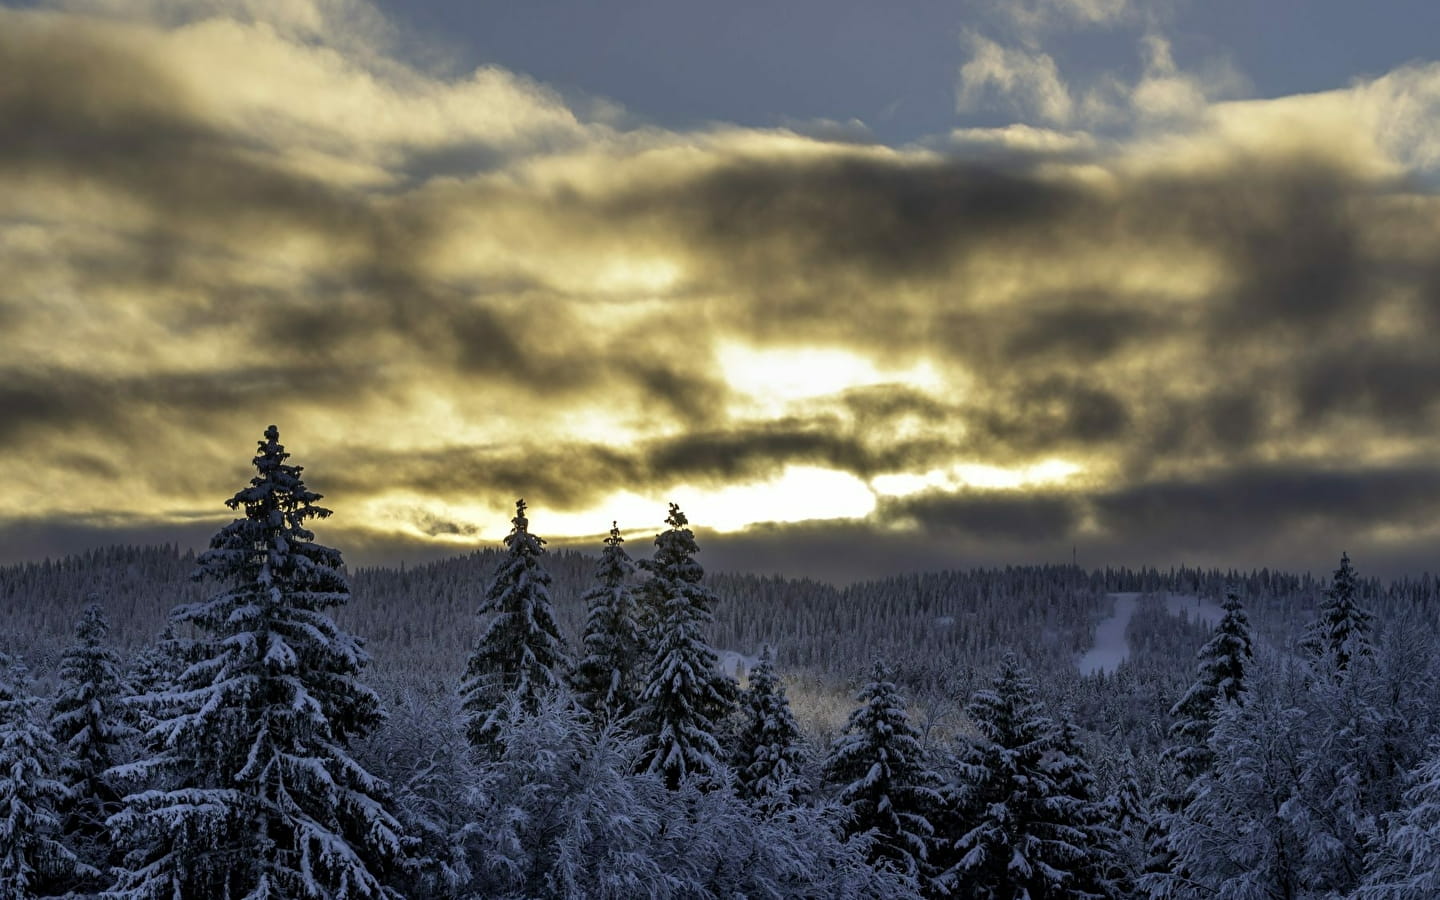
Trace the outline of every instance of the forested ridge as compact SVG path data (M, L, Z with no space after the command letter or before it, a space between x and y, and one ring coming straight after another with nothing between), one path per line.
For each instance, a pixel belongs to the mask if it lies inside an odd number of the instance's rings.
M593 554L549 551L540 535L545 514L519 501L504 545L421 566L346 570L341 551L321 542L325 509L271 427L257 446L254 477L226 502L237 515L200 554L171 547L115 547L0 570L0 899L57 896L133 898L549 897L1416 898L1440 896L1440 675L1433 615L1440 585L1431 575L1388 582L1362 577L1346 555L1327 578L1267 571L1086 569L1057 565L909 574L848 585L707 571L687 512L672 504L653 543L625 542L617 526ZM1141 595L1127 635L1130 655L1111 672L1082 677L1075 665L1120 591ZM1167 610L1165 596L1222 603L1218 623Z

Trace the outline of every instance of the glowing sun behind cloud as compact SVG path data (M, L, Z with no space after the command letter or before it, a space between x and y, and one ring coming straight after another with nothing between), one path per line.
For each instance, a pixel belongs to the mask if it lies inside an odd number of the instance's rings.
M941 375L929 361L921 361L909 367L884 369L862 354L839 347L805 347L759 348L732 341L719 342L716 355L729 387L742 396L760 413L780 414L792 403L840 394L849 389L888 384L904 385L932 393L938 392L945 386Z

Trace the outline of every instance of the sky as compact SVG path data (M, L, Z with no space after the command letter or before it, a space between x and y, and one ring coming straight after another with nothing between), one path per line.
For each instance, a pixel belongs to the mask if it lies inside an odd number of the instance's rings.
M231 515L222 502L247 482L256 442L271 423L335 515L316 529L355 565L419 561L496 545L522 495L534 530L558 546L595 547L614 519L642 553L675 500L699 531L707 566L844 580L913 569L1029 562L1330 570L1344 549L1364 574L1433 572L1440 532L1440 70L1435 3L1078 0L746 3L415 0L72 0L0 5L0 451L9 465L0 499L0 561L33 559L121 541L202 544Z

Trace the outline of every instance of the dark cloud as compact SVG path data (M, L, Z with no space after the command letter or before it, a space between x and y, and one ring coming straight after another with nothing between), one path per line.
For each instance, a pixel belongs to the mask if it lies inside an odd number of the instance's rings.
M14 19L0 39L0 169L7 177L57 177L91 183L123 193L166 214L169 230L180 231L205 225L226 230L263 230L295 225L345 238L377 223L356 198L316 180L292 175L238 138L208 125L189 90L142 55L110 39L104 32L57 18Z
M876 514L881 521L912 521L922 532L935 537L960 536L997 543L1022 542L1041 544L1067 540L1081 520L1083 509L1077 496L1043 492L963 489L957 492L930 492L884 501Z
M40 433L116 432L141 439L156 422L187 428L202 428L207 421L219 421L241 417L262 419L283 398L286 403L296 403L296 386L304 385L304 401L320 405L349 395L356 383L366 380L367 372L322 366L285 369L256 365L218 372L159 372L110 377L60 370L0 369L0 446L12 445Z
M16 520L0 520L0 564L10 564L56 558L88 550L120 544L147 545L174 544L182 548L200 549L208 546L209 538L232 517L222 507L213 521L184 523L128 518L121 516L91 517L50 514Z
M1418 334L1399 340L1378 340L1361 343L1342 343L1308 351L1296 366L1295 391L1301 421L1311 425L1331 414L1349 414L1384 423L1394 430L1428 429L1440 404L1440 353Z
M1440 501L1440 470L1432 466L1323 468L1311 465L1244 466L1187 478L1133 485L1097 494L1092 500L1100 525L1113 536L1155 546L1209 550L1253 546L1285 548L1289 551L1318 535L1340 546L1371 539L1370 531L1380 526L1419 528L1433 524Z
M1122 437L1131 421L1125 403L1116 393L1076 377L1053 375L1024 382L998 396L977 418L984 429L984 437L975 439L989 441L1001 447L1032 453L1046 449L1056 450L1068 446L1098 444L1115 441Z
M363 494L378 482L435 497L483 498L498 503L522 494L536 504L567 510L582 510L619 490L641 491L684 484L715 486L767 479L780 473L787 465L819 465L867 477L918 463L947 461L954 449L926 443L884 443L871 450L863 437L829 419L779 421L721 431L683 433L622 448L596 443L551 444L527 443L488 447L455 447L412 453L347 453L322 461L334 492Z
M1138 301L1131 306L1117 305L1114 298L1093 290L1056 298L1044 307L1022 318L1006 338L1003 357L1012 364L1030 364L1039 361L1062 361L1084 364L1104 362L1132 343L1147 340L1170 329Z

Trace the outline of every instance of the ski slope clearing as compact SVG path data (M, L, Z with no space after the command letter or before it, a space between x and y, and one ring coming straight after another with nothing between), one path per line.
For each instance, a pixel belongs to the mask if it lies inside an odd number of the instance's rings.
M1114 612L1096 625L1094 645L1080 657L1077 664L1081 674L1087 676L1099 673L1111 674L1129 657L1130 649L1126 635L1142 594L1138 592L1121 592L1108 595L1114 600ZM1171 615L1184 615L1213 627L1218 623L1223 614L1221 607L1211 599L1188 595L1166 593L1164 597L1165 607Z

